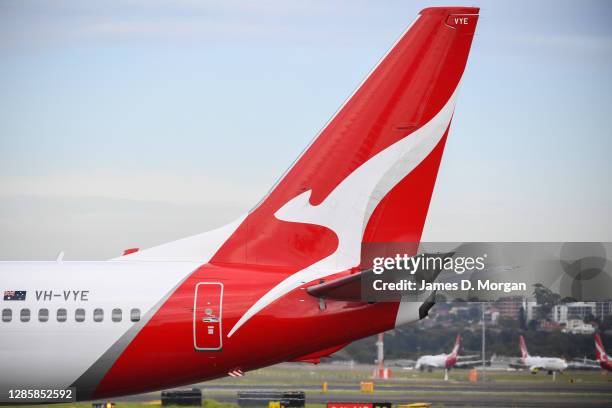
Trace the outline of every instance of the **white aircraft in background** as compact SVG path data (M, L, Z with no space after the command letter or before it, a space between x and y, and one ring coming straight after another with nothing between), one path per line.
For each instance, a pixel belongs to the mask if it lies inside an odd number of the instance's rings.
M595 346L595 351L596 359L587 359L586 356L582 359L576 359L569 363L570 368L574 369L585 370L598 370L602 369L608 371L612 371L612 358L608 356L603 345L603 343L599 333L594 334Z
M519 339L521 354L521 363L528 367L532 374L537 374L538 371L542 370L546 370L549 374L553 374L557 372L561 372L567 369L568 365L565 359L553 357L530 356L523 336L521 335Z
M596 360L599 364L601 368L607 371L612 371L612 359L607 354L603 345L600 335L597 333L595 336Z
M461 357L457 356L459 351L461 338L459 333L456 338L454 346L450 354L426 355L419 357L415 365L415 369L423 371L426 369L430 372L434 369L445 369L445 380L448 380L448 370L454 367L460 367L464 368L471 367L482 364L482 360L459 361ZM476 356L463 356L466 358L472 358Z

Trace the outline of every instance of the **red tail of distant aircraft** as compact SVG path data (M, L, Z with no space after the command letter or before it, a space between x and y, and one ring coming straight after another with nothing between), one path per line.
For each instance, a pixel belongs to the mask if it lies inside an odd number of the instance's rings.
M521 355L521 360L525 361L528 357L530 357L525 341L523 335L519 336L519 343Z
M426 369L430 371L439 368L448 370L454 367L458 364L458 354L460 346L461 336L457 334L453 349L450 354L426 355L419 357L415 365L415 369L425 370ZM461 366L473 366L479 363L475 361L470 361L468 362L460 363Z
M596 361L600 364L601 368L608 371L612 371L612 362L610 358L607 354L600 336L597 332L595 335L595 339Z
M454 366L455 365L457 361L461 338L459 334L458 334L453 348L451 353L448 357L445 363L446 368L450 368Z
M426 8L258 206L242 218L221 229L140 251L134 250L108 262L1 263L0 272L5 291L0 336L3 369L0 375L0 388L75 388L78 399L102 398L161 389L240 373L284 361L317 358L350 342L419 319L419 304L394 302L374 303L318 299L304 289L320 282L347 276L360 265L362 244L419 242L454 110L458 90L478 19L478 8L462 7ZM456 360L459 338L451 355ZM18 297L6 293L20 291Z

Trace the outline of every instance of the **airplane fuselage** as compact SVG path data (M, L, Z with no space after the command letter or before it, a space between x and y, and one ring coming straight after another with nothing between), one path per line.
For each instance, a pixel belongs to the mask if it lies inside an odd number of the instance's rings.
M530 356L523 359L523 363L534 373L540 370L549 371L560 372L565 370L568 366L567 362L563 359L559 358L551 357Z
M418 359L416 363L415 368L419 369L422 368L430 368L449 369L453 367L458 359L452 357L450 354L440 354L438 355L428 355L422 356Z
M0 263L0 276L5 290L25 292L25 300L3 300L0 336L0 355L6 375L0 376L2 389L37 387L60 389L75 386L80 399L147 391L221 377L237 369L245 371L292 359L395 327L398 314L398 303L372 304L331 301L320 302L301 287L289 293L253 318L251 323L232 336L227 338L228 330L284 271L277 268L203 265L191 262L4 262ZM418 318L418 304L414 306L413 321ZM360 325L350 324L359 319Z

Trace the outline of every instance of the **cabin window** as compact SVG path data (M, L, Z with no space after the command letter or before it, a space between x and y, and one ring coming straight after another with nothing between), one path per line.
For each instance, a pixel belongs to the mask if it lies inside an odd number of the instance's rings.
M49 311L47 308L43 308L38 310L38 318L39 322L47 322L49 318Z
M12 310L7 308L4 308L2 312L2 321L5 322L10 322L12 319Z
M20 320L23 322L29 322L30 318L30 310L25 308L23 309L21 309L20 316Z
M57 310L57 321L60 322L66 322L67 318L67 311L65 308L61 308Z
M120 322L122 319L122 310L118 308L116 308L112 310L112 321L115 322Z
M104 314L103 309L99 308L96 308L95 310L94 308L93 319L96 322L102 322L103 320Z
M75 318L76 322L83 322L85 319L85 310L81 308L79 308L75 310Z
M133 322L138 322L140 319L140 309L136 308L132 308L130 312L130 320Z

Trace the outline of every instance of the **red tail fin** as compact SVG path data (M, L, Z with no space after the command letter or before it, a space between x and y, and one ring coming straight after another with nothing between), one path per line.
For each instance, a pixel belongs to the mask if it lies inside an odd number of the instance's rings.
M608 360L608 356L603 345L603 343L599 334L600 333L596 333L595 336L595 340L596 360L599 362L607 362Z
M521 353L521 357L524 361L524 359L529 357L529 355L525 341L523 336L522 335L519 337L519 341Z
M269 194L250 214L210 261L280 266L277 283L248 310L230 331L229 337L252 316L275 300L301 285L360 265L362 242L419 242L454 108L456 94L466 63L478 17L478 8L443 7L425 9L358 89L340 109Z
M360 242L419 242L452 115L456 92L465 67L478 17L479 8L461 7L426 8L357 90L345 103L262 202L250 214L234 234L217 253L212 261L286 266L297 271L335 253L339 246L347 259L338 260L337 265L351 263L350 267L359 265ZM350 242L342 242L346 235L351 235Z
M455 343L451 353L450 356L452 358L457 358L460 345L461 338L459 334L456 337Z

